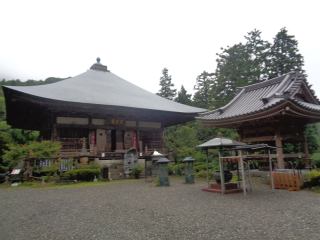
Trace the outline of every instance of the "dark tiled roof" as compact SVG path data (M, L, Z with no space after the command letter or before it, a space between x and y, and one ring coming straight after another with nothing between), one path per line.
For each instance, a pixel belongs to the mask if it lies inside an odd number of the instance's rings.
M224 107L205 113L200 113L198 119L204 121L218 121L242 117L266 111L286 101L290 101L295 104L303 108L311 111L320 112L319 100L314 96L309 87L305 78L298 69L287 74L259 83L243 87L238 89L237 94L233 100ZM293 97L295 95L303 84L307 92L309 98L314 103L308 103Z
M2 86L5 88L15 91L42 98L69 102L80 103L95 104L107 106L117 106L133 108L154 110L181 113L196 113L205 112L205 109L193 107L168 100L145 90L125 80L110 72L99 69L92 69L79 75L56 83L37 86ZM93 65L98 67L98 64Z

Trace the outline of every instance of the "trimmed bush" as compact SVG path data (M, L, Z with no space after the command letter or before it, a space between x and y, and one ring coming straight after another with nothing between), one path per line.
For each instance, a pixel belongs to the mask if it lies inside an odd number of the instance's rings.
M65 171L64 177L68 177L69 180L73 180L88 181L92 181L94 178L94 176L99 177L101 173L101 170L99 169L72 169L74 170L70 170L66 172Z

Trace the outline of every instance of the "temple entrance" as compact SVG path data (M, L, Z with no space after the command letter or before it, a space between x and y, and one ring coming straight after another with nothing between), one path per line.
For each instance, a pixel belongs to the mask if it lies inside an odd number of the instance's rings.
M117 149L116 144L116 130L106 130L110 133L108 134L107 135L107 139L109 136L110 140L111 146L111 151L115 151Z

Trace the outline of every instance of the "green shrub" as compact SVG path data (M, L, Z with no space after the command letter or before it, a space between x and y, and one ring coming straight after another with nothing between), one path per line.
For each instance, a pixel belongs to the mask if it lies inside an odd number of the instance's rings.
M68 179L73 180L88 181L92 181L96 175L98 179L101 173L101 170L99 169L72 169L74 170L70 170L66 172L65 171L64 177L68 177Z
M173 173L173 168L175 165L171 163L169 164L168 165L168 171L169 175L172 175Z
M77 164L76 169L97 169L101 170L103 167L96 162L91 162L88 164Z
M316 159L312 159L311 162L311 166L315 167L320 169L320 158L314 158Z
M45 176L47 177L42 177L42 179L45 180L43 181L47 183L51 181L51 180L50 176Z
M138 164L136 164L131 168L131 172L133 176L135 179L139 179L140 175L141 176L143 168L144 169L141 165L137 163Z
M241 178L238 180L238 176L233 176L231 180L229 181L231 182L235 182L242 181Z
M176 165L172 168L173 172L174 170L176 175L180 175L181 176L183 174L184 170L184 164L178 164Z
M58 168L59 168L60 164L60 161L57 161L56 163L46 167L43 167L41 171L42 171L45 176L52 176L56 173Z
M200 171L196 173L195 174L196 177L199 178L207 178L207 171L205 170L201 170L203 171ZM213 179L213 175L214 171L215 170L211 169L209 171L209 179Z
M200 165L206 164L206 162L194 162L194 167Z
M308 181L311 182L312 185L315 186L320 186L320 170L315 170L317 171L311 171L308 175Z
M195 166L194 169L195 173L196 172L204 171L205 170L206 172L207 166L205 162L204 164ZM213 168L213 164L211 163L209 163L208 166L209 170Z
M5 173L7 171L8 167L0 166L0 173Z

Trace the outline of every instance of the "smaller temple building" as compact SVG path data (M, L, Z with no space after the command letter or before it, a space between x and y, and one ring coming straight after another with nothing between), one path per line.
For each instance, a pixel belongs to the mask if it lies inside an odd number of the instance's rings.
M164 143L164 128L170 126L194 120L198 113L205 112L206 110L185 105L171 101L149 92L133 84L110 72L106 66L101 64L99 57L96 63L91 66L90 70L76 76L56 83L37 86L2 86L4 91L7 113L7 123L14 128L40 131L41 140L61 141L62 149L54 158L62 158L66 160L72 158L79 162L96 161L102 165L110 167L110 171L113 179L119 178L123 173L124 156L127 151L133 147L137 150L140 159L144 159L146 155L155 150L163 153Z
M259 83L243 87L237 89L237 93L233 100L223 107L206 113L200 113L197 118L205 125L223 128L236 129L239 135L241 143L264 143L282 148L283 143L301 143L301 153L291 154L283 154L283 150L279 148L276 154L272 154L272 158L278 158L278 168L284 169L284 159L300 157L306 160L306 166L309 166L309 154L305 136L304 134L307 124L320 122L320 104L319 100L314 94L300 68L281 76Z

